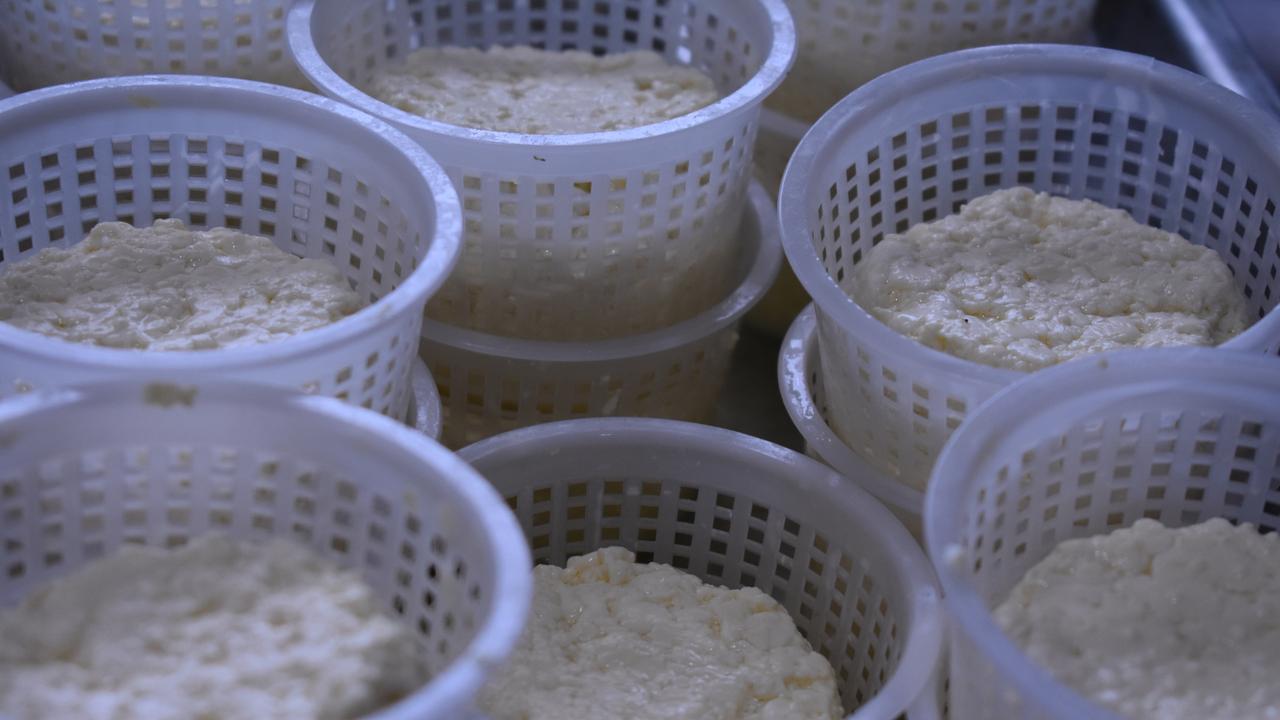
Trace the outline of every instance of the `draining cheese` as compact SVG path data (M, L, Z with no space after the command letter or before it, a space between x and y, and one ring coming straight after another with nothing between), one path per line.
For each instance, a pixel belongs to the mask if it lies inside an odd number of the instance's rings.
M251 545L212 534L174 551L130 545L34 592L17 608L0 611L0 714L27 720L78 718L85 720L230 720L234 718L300 718L334 720L363 716L414 691L426 681L425 666L413 632L379 612L376 598L356 573L338 568L300 545L281 540Z
M603 715L621 720L813 720L843 717L831 666L807 644L784 609L776 601L753 587L734 590L703 584L698 578L662 564L636 564L634 554L620 548L608 548L570 560L566 569L543 565L535 568L535 591L530 621L517 650L502 673L481 692L480 708L496 720L593 720Z
M117 222L98 223L83 241L68 249L48 248L25 261L9 263L0 273L0 322L74 342L117 348L148 350L205 350L267 343L335 322L358 311L363 303L336 268L321 259L300 259L277 248L270 240L224 228L188 230L179 219L161 219L148 229Z
M562 134L599 132L637 127L685 115L716 101L720 97L710 78L692 67L671 64L652 51L633 51L596 56L582 51L549 52L528 47L496 47L485 49L449 46L422 48L409 54L403 63L377 71L367 90L371 96L405 111L450 124L486 130L533 134Z
M1026 574L994 614L999 626L1036 661L1067 685L1134 720L1273 720L1280 716L1280 684L1274 679L1280 660L1280 538L1274 533L1263 535L1247 524L1235 526L1220 518L1179 530L1144 518L1131 527L1106 535L1063 542Z
M891 328L926 345L961 358L1001 368L1031 371L1087 354L1122 348L1220 344L1248 327L1246 300L1235 286L1230 270L1213 250L1193 244L1177 235L1137 223L1127 213L1088 201L1075 201L1015 187L972 200L957 214L909 228L905 233L886 235L847 276L845 290L866 310Z

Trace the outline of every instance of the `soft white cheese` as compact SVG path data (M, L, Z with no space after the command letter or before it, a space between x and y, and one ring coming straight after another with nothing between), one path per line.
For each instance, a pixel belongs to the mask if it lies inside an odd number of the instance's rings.
M832 666L808 646L784 608L756 588L733 590L703 584L698 578L662 564L636 564L633 553L620 548L608 548L570 560L567 569L542 565L535 569L535 591L530 621L517 650L502 673L481 692L480 708L496 720L593 720L605 716L622 720L801 720L842 717Z
M298 258L277 248L270 240L224 228L188 230L179 219L161 219L149 228L136 228L121 222L103 222L94 227L84 240L68 249L48 248L27 260L7 264L0 276L0 322L70 341L116 348L148 350L205 350L267 343L334 322L358 311L363 303L336 268L323 260Z
M1016 187L972 200L957 214L884 237L847 276L845 290L867 311L891 328L926 345L961 358L1001 368L1030 371L1092 353L1121 348L1220 344L1248 327L1246 301L1233 282L1231 272L1215 252L1171 233L1137 223L1127 213L1088 201L1074 201Z
M1178 530L1145 518L1132 527L1101 536L1063 542L1026 574L995 613L996 621L1031 658L1069 686L1134 720L1274 720L1280 717L1280 685L1274 676L1280 667L1280 540L1275 533L1263 535L1250 525L1234 526L1222 518Z
M377 600L356 573L336 567L300 545L279 539L265 544L238 543L215 534L175 550L129 546L37 590L18 607L0 612L0 713L24 720L75 718L86 720L230 720L234 718L308 718L335 720L360 716L405 696L424 683L427 675L413 632L379 612Z
M530 134L562 134L599 132L637 127L685 115L716 101L720 97L710 78L692 67L671 64L652 51L633 51L596 56L582 51L549 52L529 47L496 47L485 49L449 46L423 48L408 54L404 63L377 71L367 90L371 96L405 111L450 124L479 129Z

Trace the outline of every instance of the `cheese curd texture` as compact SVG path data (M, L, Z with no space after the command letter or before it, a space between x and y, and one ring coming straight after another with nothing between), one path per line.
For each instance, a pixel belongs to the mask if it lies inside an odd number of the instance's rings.
M671 64L652 51L634 51L597 56L581 51L551 52L523 46L482 49L448 46L418 49L407 56L403 64L377 71L367 91L372 97L410 113L449 124L484 130L532 134L563 134L611 131L651 124L688 114L720 99L712 80L695 68Z
M636 564L633 553L621 548L608 548L569 560L568 567L537 566L531 616L519 646L502 673L481 692L479 708L497 720L595 720L603 716L625 720L797 720L843 718L831 665L807 644L782 606L756 588L733 590L703 584L698 578L662 564Z
M1187 345L1218 345L1248 327L1247 306L1227 267L1213 250L1193 244L1175 234L1137 223L1127 213L1088 201L1074 201L1016 187L972 200L957 214L909 228L905 233L886 235L849 274L845 289L870 314L896 331L937 350L994 367L1031 371L1089 354L1126 347L1142 348Z
M166 351L219 349L267 343L330 324L356 312L364 305L338 270L323 260L298 258L277 248L270 240L224 228L188 230L179 219L161 219L148 229L117 222L98 223L84 240L68 249L47 248L26 261L10 263L0 274L0 322L65 340L113 348Z
M426 671L412 631L380 613L375 597L355 572L339 569L301 545L281 540L247 545L214 534L175 550L130 546L40 588L16 608L0 612L0 713L24 720L80 719L85 720L230 720L234 718L308 718L334 720L361 716L411 693L426 681Z
M1251 525L1234 526L1221 518L1178 530L1144 518L1130 527L1106 535L1063 542L1028 572L994 614L999 625L1035 661L1067 685L1134 720L1272 720L1280 716L1280 684L1274 679L1280 660L1280 540L1275 533L1262 535Z

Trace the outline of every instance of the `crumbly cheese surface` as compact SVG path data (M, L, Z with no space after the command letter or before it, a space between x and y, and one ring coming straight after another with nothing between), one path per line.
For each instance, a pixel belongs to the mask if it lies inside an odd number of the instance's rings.
M531 616L520 645L503 672L480 693L480 708L497 720L594 720L605 715L622 720L801 720L843 717L830 664L807 644L782 606L755 588L733 590L703 584L698 578L662 564L636 564L633 553L620 548L608 548L570 560L567 569L542 565L535 569L535 591Z
M376 599L355 572L339 569L300 545L278 539L267 544L242 544L220 536L209 536L176 550L128 546L34 592L17 608L0 611L0 712L25 720L76 718L84 720L229 720L236 718L310 718L325 720L357 717L402 698L425 682L426 672L412 631L380 613Z
M866 310L891 328L926 345L961 358L1001 368L1030 371L1092 353L1121 348L1220 344L1248 327L1247 306L1226 265L1214 251L1167 232L1137 223L1127 213L1088 201L1074 201L1016 187L973 200L957 214L911 227L903 234L888 235L866 255L847 278L845 290Z
M178 219L162 219L145 229L118 222L103 222L94 227L84 240L68 249L47 248L26 261L11 263L0 272L0 322L70 341L114 348L167 351L216 349L267 343L335 322L358 311L363 303L336 268L323 260L298 258L277 248L270 240L224 228L189 230Z
M485 130L533 134L568 134L619 130L655 123L693 112L720 99L712 80L695 68L671 64L652 51L634 51L597 56L581 51L550 52L523 46L482 49L450 46L419 49L409 54L403 64L378 71L366 91L373 97L407 112L454 125Z
M1032 658L1066 684L1133 720L1273 720L1280 717L1280 685L1274 677L1280 665L1280 540L1275 533L1263 535L1250 525L1234 526L1222 518L1182 529L1168 528L1145 518L1132 527L1101 536L1063 542L1028 572L994 614L998 623Z

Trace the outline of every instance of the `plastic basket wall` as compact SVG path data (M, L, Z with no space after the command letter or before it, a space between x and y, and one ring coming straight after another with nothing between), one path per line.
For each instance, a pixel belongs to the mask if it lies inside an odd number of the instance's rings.
M302 87L305 82L289 55L285 35L286 15L290 0L0 0L0 77L21 90L102 77L161 73L228 76Z
M886 72L924 58L961 49L1006 43L1081 42L1086 36L1096 0L1001 0L928 2L924 0L786 0L796 22L797 63L781 87L768 100L769 107L811 123L852 90Z
M750 212L744 214L738 240L736 287L707 312L664 330L615 340L563 343L515 340L461 330L430 321L425 324L421 353L437 381L444 408L444 444L456 448L501 432L544 422L594 416L645 416L701 421L711 421L738 337L738 320L759 300L776 276L781 259L774 208L763 189L757 185L750 190Z
M298 91L237 80L169 76L92 81L22 94L0 104L0 270L48 248L73 246L99 221L119 220L147 227L157 218L176 217L194 227L223 226L267 237L287 253L331 261L371 306L332 325L261 346L194 352L141 352L76 344L0 324L0 394L115 377L167 378L214 375L300 387L403 418L408 407L410 370L416 353L424 302L445 277L456 258L460 222L456 199L446 176L418 145L383 123L331 101Z
M861 88L815 125L795 153L780 199L784 245L793 269L816 303L822 371L834 429L856 451L887 474L921 490L939 449L968 414L1000 387L1026 375L972 363L932 350L887 328L854 303L839 285L881 237L955 212L970 199L1007 187L1025 186L1063 196L1091 199L1216 250L1231 269L1253 319L1262 319L1280 298L1280 228L1275 211L1280 198L1280 121L1240 97L1200 77L1147 58L1091 48L1060 46L1012 46L965 51L911 65ZM1280 317L1273 313L1223 347L1276 353L1280 346Z
M623 546L636 553L638 561L667 563L718 586L755 586L780 601L813 647L831 661L846 710L860 720L895 718L920 698L940 651L941 627L933 611L938 599L930 571L910 536L871 498L842 484L827 467L761 440L715 428L667 421L620 418L571 421L518 431L469 447L460 454L498 487L516 513L532 546L535 562L563 565L568 558L609 546Z
M924 494L887 476L873 467L845 444L831 428L828 419L830 412L827 394L823 386L814 308L810 306L798 315L783 341L779 357L778 373L779 385L784 406L805 441L805 453L827 464L843 476L868 491L885 505L919 541L923 538L922 518Z
M623 0L608 3L565 0L531 3L428 0L380 2L317 1L300 3L291 13L290 42L301 67L325 93L387 119L424 144L446 168L461 195L465 219L465 245L459 267L429 307L431 318L456 326L509 337L564 341L621 337L665 327L699 313L721 299L734 282L734 236L747 187L760 104L790 64L794 47L790 19L780 0ZM647 49L707 72L727 98L682 118L635 129L585 135L537 136L471 130L423 119L379 102L359 91L375 72L422 46L482 46L514 44L600 53Z
M773 197L777 197L784 173L792 153L807 129L807 125L766 109L762 113L754 154L755 177ZM773 286L760 303L748 314L746 321L749 326L774 338L782 338L794 317L808 304L809 299L788 265L784 263Z
M484 480L445 449L397 423L328 398L308 398L283 389L244 385L163 386L140 383L119 383L37 393L0 404L0 538L0 602L13 603L46 580L69 572L130 542L170 548L212 531L251 542L276 537L303 543L338 564L359 570L388 612L418 637L434 678L426 687L389 709L386 718L453 718L472 698L492 665L506 657L519 637L531 590L528 551L514 519Z
M1269 532L1280 525L1280 359L1197 348L1111 354L1046 370L1000 394L965 424L943 451L926 500L926 522L930 552L939 570L955 623L951 673L953 718L1051 718L1114 717L1056 682L1029 661L998 629L988 609L1000 604L1023 574L1064 540L1103 534L1149 517L1170 526L1185 526L1217 517L1254 524Z

